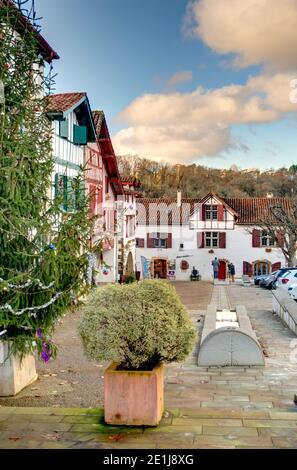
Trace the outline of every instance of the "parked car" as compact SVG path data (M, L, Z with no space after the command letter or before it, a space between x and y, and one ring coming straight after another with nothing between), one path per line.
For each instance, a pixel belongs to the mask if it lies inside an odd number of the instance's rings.
M288 290L289 287L297 283L297 268L291 268L291 269L282 274L277 280L275 284L277 286L275 287L281 288L285 290Z
M279 271L276 271L272 273L261 279L259 284L260 286L268 289L272 289L274 287L274 283L277 279L277 274L278 276Z
M259 285L261 280L267 277L267 274L263 275L259 275L254 277L254 283L255 285Z
M278 270L276 276L275 274L275 278L272 282L272 284L270 287L269 285L266 287L274 289L276 288L276 283L280 277L284 275L287 272L292 270L297 269L297 268L295 268L283 267Z
M293 299L297 302L297 284L293 284L288 288L288 292Z

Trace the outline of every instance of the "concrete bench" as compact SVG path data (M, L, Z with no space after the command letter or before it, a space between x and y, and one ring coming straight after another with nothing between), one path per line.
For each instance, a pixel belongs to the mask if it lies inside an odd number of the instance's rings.
M216 305L212 304L208 306L203 328L198 358L198 366L250 366L255 365L257 366L265 364L262 350L252 326L245 307L240 305L236 307L236 321L233 321L234 326L224 326L225 322L221 320L222 326L218 320ZM232 313L234 318L234 312L225 312L228 325L233 323L227 320L228 316ZM224 317L224 313L219 316Z

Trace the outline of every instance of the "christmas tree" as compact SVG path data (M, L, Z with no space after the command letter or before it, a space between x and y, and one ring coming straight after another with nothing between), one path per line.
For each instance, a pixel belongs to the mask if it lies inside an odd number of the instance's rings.
M50 123L47 117L47 100L45 95L50 94L53 83L52 67L50 66L46 78L44 72L45 58L41 55L33 0L0 0L0 340L9 341L11 353L22 355L33 352L36 347L45 362L55 353L55 346L48 338L54 327L57 319L71 303L72 298L87 288L88 244L92 227L92 221L89 216L88 202L83 191L83 170L73 181L72 194L76 195L73 211L64 212L59 197L51 199L52 172L54 163L51 153L52 136Z

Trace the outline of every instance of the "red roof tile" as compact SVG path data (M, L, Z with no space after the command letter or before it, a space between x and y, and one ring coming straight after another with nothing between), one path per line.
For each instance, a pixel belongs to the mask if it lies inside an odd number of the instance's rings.
M279 197L269 198L266 197L262 198L225 198L223 199L229 206L233 208L238 215L238 224L253 224L258 223L264 220L269 216L270 207L275 206L279 206L288 212L292 209L290 198L283 198Z
M76 92L72 93L67 93L51 95L47 98L49 98L49 104L48 108L49 112L65 112L69 109L70 109L84 97L86 96L86 92Z
M157 224L172 225L188 225L190 216L198 207L205 198L200 199L196 198L183 198L181 208L177 207L177 198L139 198L137 201L137 207L138 211L137 218L138 225L153 225ZM288 198L220 198L226 205L227 208L231 208L235 212L238 224L247 224L254 225L264 220L269 213L269 207L279 205L287 211L291 210L291 200Z

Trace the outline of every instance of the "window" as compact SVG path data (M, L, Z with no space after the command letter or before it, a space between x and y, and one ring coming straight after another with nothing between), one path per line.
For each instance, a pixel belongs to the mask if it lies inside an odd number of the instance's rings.
M219 238L218 236L218 232L206 232L205 235L205 243L206 247L211 248L217 248L218 246L218 242Z
M275 236L273 236L269 235L266 231L262 231L261 236L261 246L266 247L271 247L275 246L276 242L276 240Z
M218 220L218 210L217 205L206 205L205 208L206 220Z
M167 248L167 242L168 234L162 233L153 233L152 246L152 247L157 248Z

